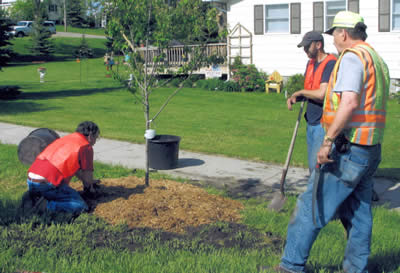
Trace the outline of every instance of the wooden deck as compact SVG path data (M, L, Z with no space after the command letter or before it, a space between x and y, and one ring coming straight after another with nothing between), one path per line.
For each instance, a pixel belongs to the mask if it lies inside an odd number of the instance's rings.
M207 45L204 51L207 56L211 56L216 55L225 59L224 63L211 67L203 67L198 70L193 72L195 74L215 75L220 73L224 74L228 74L227 51L227 43L217 43L213 44L207 44ZM175 46L171 46L164 50L165 57L161 59L163 65L166 65L170 70L175 71L181 66L186 64L190 62L191 58L191 53L187 54L185 50L186 46L180 45ZM147 52L147 59L149 65L154 65L153 61L157 57L161 55L161 51L157 48L149 48ZM141 52L142 57L145 58L146 48L138 48ZM198 47L197 45L189 46L190 47ZM164 74L168 74L167 70Z

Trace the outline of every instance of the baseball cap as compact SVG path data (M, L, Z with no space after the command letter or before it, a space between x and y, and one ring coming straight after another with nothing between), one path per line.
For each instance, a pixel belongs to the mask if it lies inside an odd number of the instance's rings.
M308 46L314 41L322 41L323 39L323 37L321 33L316 31L311 31L309 32L308 32L304 35L302 40L301 43L298 44L297 47L301 47Z
M339 11L334 18L331 28L326 31L325 33L331 35L336 27L345 28L353 28L360 22L364 23L364 20L362 16L357 13L356 13L349 11Z

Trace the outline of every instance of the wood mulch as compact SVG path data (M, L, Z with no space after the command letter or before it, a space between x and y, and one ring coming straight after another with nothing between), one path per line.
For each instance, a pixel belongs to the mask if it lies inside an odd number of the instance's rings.
M244 206L238 201L207 193L205 190L194 185L167 180L156 180L150 179L150 187L145 187L144 178L130 177L113 179L106 179L102 180L99 190L99 194L96 199L87 199L86 201L94 214L104 219L113 225L122 223L126 223L130 228L139 227L148 227L178 233L184 233L186 227L196 227L200 225L213 223L218 221L227 222L240 222L241 217L240 212ZM72 187L79 191L83 191L81 183L71 183Z

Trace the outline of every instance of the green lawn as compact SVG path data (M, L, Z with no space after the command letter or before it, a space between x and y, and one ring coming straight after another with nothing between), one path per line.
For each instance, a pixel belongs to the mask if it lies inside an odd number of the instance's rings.
M78 33L94 35L99 35L104 36L105 34L105 29L103 28L79 28L68 26L67 27L67 32L71 32ZM59 32L64 32L65 30L64 25L56 25L56 31Z
M217 223L207 226L192 238L164 233L158 230L131 230L123 225L114 227L91 215L84 214L71 223L62 217L54 218L43 216L21 217L17 208L26 184L25 179L27 168L18 162L16 145L0 145L0 263L0 272L13 272L26 270L49 272L257 272L258 265L276 265L279 261L287 226L295 204L295 198L291 196L283 212L277 213L266 210L267 203L261 200L241 200L245 206L240 230L234 232L227 223ZM54 42L60 44L55 61L44 63L19 62L5 68L0 74L2 85L15 84L20 85L24 93L18 100L0 101L0 121L68 131L73 131L78 123L84 119L96 121L100 126L102 137L112 138L143 143L144 119L140 104L134 97L111 78L106 78L102 58L88 59L77 63L72 53L81 39L58 39ZM287 111L284 97L278 94L210 92L198 89L183 89L156 122L155 130L162 134L174 134L182 136L181 148L189 150L283 164L285 160L298 109L292 112ZM400 272L400 215L379 207L374 209L374 223L372 249L369 266L370 272ZM343 230L338 222L333 222L322 231L310 254L309 267L312 272L337 272L341 264L345 243ZM390 100L381 174L396 176L399 172L399 141L397 135L400 128L400 112L398 103ZM238 243L232 247L221 247L220 242L207 243L202 240L215 228L225 231L240 242L253 243L245 249ZM96 163L94 176L107 178L133 175L132 170ZM305 126L303 120L293 157L293 164L306 166ZM152 95L153 114L172 90L167 88L158 90ZM48 70L45 83L40 85L37 70L38 66L45 66ZM17 40L15 46L23 51L28 38ZM276 237L275 247L271 247L266 234ZM99 45L99 51L104 50L104 45ZM99 41L90 41L94 47ZM143 176L143 170L134 175ZM153 179L160 176L152 174Z
M125 225L111 226L101 219L89 214L83 214L71 222L64 214L56 217L32 215L23 217L18 211L19 200L26 187L25 179L27 168L18 162L16 145L0 145L0 182L2 186L0 193L0 272L18 272L22 271L75 273L136 272L140 273L167 272L175 273L198 272L256 272L259 265L274 265L279 262L286 232L286 228L295 204L295 197L290 197L283 211L278 213L267 210L267 203L262 200L240 200L246 208L242 211L243 219L239 226L219 222L204 226L193 236L166 233L160 230L142 229L129 229ZM369 267L370 272L400 272L400 214L379 207L373 209L374 223L372 246ZM336 272L340 269L344 248L346 242L343 229L338 222L334 221L321 232L311 252L308 266L311 272ZM131 170L116 166L112 167L103 164L95 163L95 177L109 178L131 175L143 176L143 171L133 174ZM217 241L213 240L213 231L226 233L226 239ZM153 173L151 178L165 177ZM215 191L210 189L215 194L222 194Z
M72 61L9 67L2 73L4 77L3 84L16 84L21 86L24 93L19 100L0 102L1 121L38 127L47 127L60 130L72 131L83 118L98 122L103 137L125 140L137 143L143 143L144 119L140 104L131 93L119 88L118 84L110 78L105 78L105 70L101 58L85 60L79 63ZM183 89L173 100L155 123L155 128L159 134L174 134L182 137L181 149L213 154L219 154L246 159L284 164L291 137L297 116L298 107L292 112L286 109L285 98L279 94L213 92L196 89ZM392 176L398 177L400 161L399 153L400 141L396 133L400 128L400 108L396 101L389 101L388 123L383 148L383 160L380 168ZM292 160L293 165L306 167L305 123L302 119ZM172 91L166 88L155 91L151 98L153 114ZM37 70L38 65L47 67L46 83L40 85ZM18 75L24 75L23 79Z

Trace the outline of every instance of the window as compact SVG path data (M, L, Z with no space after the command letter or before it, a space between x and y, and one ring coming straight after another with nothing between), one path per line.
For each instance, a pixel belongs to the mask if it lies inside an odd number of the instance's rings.
M330 28L333 22L335 15L340 11L348 10L359 14L359 0L327 0L325 1L313 2L313 30L323 32Z
M292 3L288 4L260 5L254 5L254 35L263 35L266 33L288 33L297 34L301 33L301 3Z
M279 4L277 5L266 5L265 8L265 32L270 33L280 33L289 32L289 5L287 4Z
M52 12L57 12L57 5L53 4L50 4L49 7L49 11Z
M346 0L335 0L333 1L326 1L326 17L325 15L326 28L325 30L329 29L332 26L333 20L336 14L340 11L346 10Z
M379 24L378 22L379 31L381 32L400 31L400 0L379 0L379 7L378 11L379 17Z
M392 20L392 30L400 31L400 0L393 0Z

